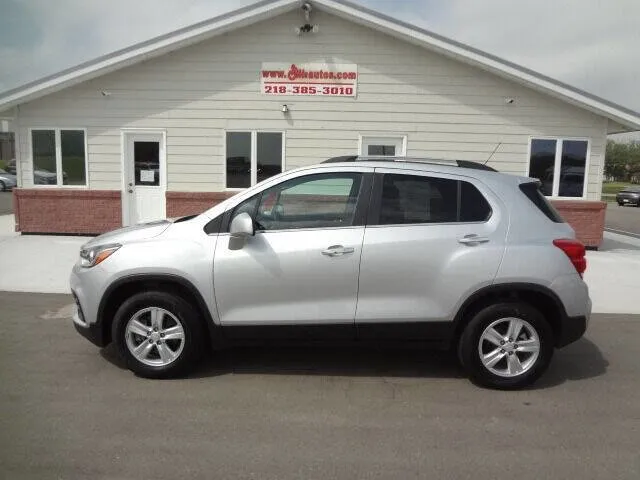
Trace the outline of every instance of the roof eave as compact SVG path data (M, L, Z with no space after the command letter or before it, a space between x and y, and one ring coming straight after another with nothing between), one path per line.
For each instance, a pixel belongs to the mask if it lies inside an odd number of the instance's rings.
M299 4L298 0L266 0L188 27L149 40L81 64L8 91L0 97L0 113L27 102L138 63L186 47L239 28L247 26L274 17L292 10Z
M523 67L474 48L368 9L344 0L317 0L327 12L343 17L348 17L351 21L414 44L451 58L525 85L530 88L536 90L615 121L632 131L640 130L640 113L628 109Z

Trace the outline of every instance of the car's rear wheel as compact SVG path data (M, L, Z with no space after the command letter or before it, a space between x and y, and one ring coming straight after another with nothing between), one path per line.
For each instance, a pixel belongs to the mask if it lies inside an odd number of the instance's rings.
M466 327L460 339L459 350L460 359L470 378L473 382L486 387L501 389L515 389L525 387L536 381L547 369L553 354L554 346L552 329L541 313L528 304L516 302L494 304L484 308L475 315Z
M165 378L183 375L193 368L203 351L204 343L203 329L197 312L181 297L167 292L152 291L139 293L126 300L116 312L112 328L112 335L118 351L130 369L140 376L151 378Z
M0 191L3 192L6 190L6 186L4 182L2 181L0 181Z

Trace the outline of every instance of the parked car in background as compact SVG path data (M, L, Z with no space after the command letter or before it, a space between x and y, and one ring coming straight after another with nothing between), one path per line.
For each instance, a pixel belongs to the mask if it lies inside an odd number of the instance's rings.
M341 339L365 344L387 342L453 348L472 381L485 386L507 389L530 385L546 371L554 351L582 337L592 312L588 289L581 276L586 269L585 248L541 192L539 180L498 173L480 163L343 157L337 160L282 173L249 188L200 215L133 226L99 236L83 246L69 282L77 307L72 321L79 332L100 347L113 341L129 368L141 376L159 378L188 373L209 344L216 347L276 340L296 343Z
M15 175L8 172L0 168L0 191L4 191L11 190L17 186L17 180Z
M616 196L616 200L619 206L629 205L633 205L640 208L640 185L631 185L622 189Z

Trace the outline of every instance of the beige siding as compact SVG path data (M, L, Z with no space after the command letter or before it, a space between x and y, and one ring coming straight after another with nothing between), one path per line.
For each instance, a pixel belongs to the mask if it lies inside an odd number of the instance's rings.
M490 74L420 48L320 12L313 18L321 27L318 34L297 37L292 30L302 19L295 12L164 56L79 85L20 107L18 133L23 186L30 186L32 174L28 128L47 126L88 128L89 182L92 189L119 189L121 185L121 127L160 128L167 131L168 189L176 191L223 191L224 133L227 129L258 129L286 131L286 168L291 168L321 161L331 156L357 153L359 135L407 135L407 155L485 161L498 143L502 143L488 163L504 172L526 174L529 137L533 136L583 137L592 140L588 184L588 198L599 199L599 184L607 127L605 119ZM270 97L259 93L259 71L262 62L316 62L356 63L359 71L358 98ZM283 103L289 104L290 114L286 119L280 110ZM515 105L506 105L506 97L515 98ZM111 91L110 97L101 97L101 90Z

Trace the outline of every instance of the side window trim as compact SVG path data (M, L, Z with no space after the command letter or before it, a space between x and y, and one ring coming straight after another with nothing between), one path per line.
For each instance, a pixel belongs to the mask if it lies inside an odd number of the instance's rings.
M483 193L482 189L478 189L474 182L467 178L462 178L455 176L449 176L443 177L433 174L433 172L411 170L410 171L381 169L376 169L373 175L373 182L371 190L371 198L368 211L366 218L366 227L405 226L409 227L418 225L429 226L457 225L484 224L489 222L494 215L494 206L492 201ZM393 175L401 175L443 178L454 180L460 182L467 182L474 186L485 199L489 207L490 211L486 219L481 221L437 222L405 223L406 224L380 224L379 220L382 202L382 194L384 177L386 174ZM458 201L457 202L457 218L460 218L461 202L461 194L462 188L459 186L457 190Z

